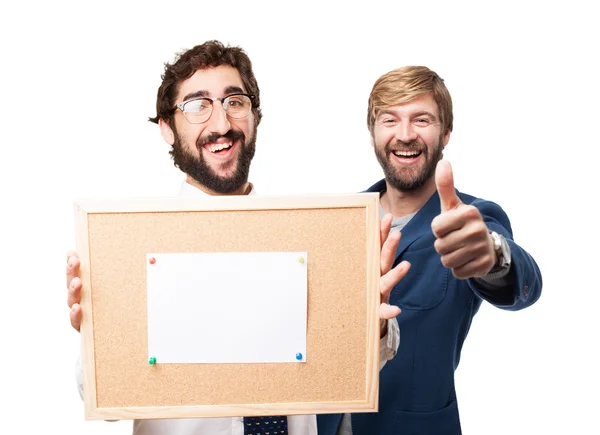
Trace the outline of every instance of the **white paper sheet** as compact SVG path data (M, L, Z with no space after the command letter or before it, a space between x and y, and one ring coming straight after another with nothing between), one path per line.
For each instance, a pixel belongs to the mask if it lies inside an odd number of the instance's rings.
M156 357L156 364L169 363L225 363L306 362L307 278L308 257L306 252L249 252L245 253L147 253L148 357Z

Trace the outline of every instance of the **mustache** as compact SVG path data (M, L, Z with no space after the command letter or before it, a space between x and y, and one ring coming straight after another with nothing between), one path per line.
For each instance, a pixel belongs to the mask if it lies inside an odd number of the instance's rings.
M387 144L385 148L386 153L388 154L394 151L406 151L410 150L423 151L423 148L427 148L426 146L424 147L416 141L404 142L398 140L393 144Z
M196 146L199 151L205 144L209 143L213 143L222 138L226 138L232 142L237 141L235 140L240 139L245 143L245 135L242 131L238 130L232 130L234 129L228 131L225 135L221 135L217 133L213 133L205 137L199 137L196 142Z

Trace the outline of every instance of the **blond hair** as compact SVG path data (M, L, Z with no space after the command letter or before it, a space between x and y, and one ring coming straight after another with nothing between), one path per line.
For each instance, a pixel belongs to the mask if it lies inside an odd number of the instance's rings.
M373 134L374 123L381 110L406 103L420 95L430 93L437 104L443 133L453 130L453 123L452 102L450 94L443 81L435 72L424 66L405 66L391 71L381 76L375 83L369 97L367 122L369 130Z

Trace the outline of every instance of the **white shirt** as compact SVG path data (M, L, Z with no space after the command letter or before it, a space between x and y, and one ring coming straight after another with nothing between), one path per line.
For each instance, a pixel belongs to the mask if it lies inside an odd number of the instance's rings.
M207 418L185 419L161 419L133 420L133 435L244 435L243 416L233 418ZM399 328L396 318L388 320L388 334L380 340L380 370L385 365L386 361L392 359L395 355L399 345ZM317 426L316 415L297 415L288 417L288 435L317 435ZM199 198L207 196L206 193L183 181L178 197L187 198ZM83 399L83 380L80 360L78 359L76 369L76 376L80 394ZM253 185L249 195L256 195Z

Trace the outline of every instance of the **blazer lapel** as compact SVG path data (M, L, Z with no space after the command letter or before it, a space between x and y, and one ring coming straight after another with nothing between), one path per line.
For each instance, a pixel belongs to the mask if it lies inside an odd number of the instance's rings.
M437 190L427 202L408 223L401 231L402 236L396 252L396 259L416 240L427 233L431 232L431 222L441 211L439 196Z

